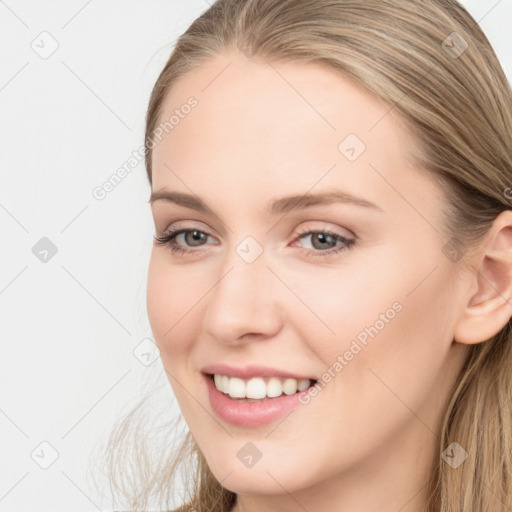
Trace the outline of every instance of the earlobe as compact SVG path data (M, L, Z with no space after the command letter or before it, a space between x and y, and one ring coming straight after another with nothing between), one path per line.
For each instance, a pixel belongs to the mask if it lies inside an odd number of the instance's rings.
M512 316L512 210L507 210L498 215L489 231L477 258L470 265L474 271L473 277L477 283L476 290L469 298L466 306L456 326L454 334L454 341L465 344L476 344L490 339L498 333L507 323Z

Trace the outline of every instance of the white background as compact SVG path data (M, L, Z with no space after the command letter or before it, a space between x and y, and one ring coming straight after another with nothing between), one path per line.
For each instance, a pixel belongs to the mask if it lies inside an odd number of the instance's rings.
M143 386L164 380L159 359L145 367L146 345L137 346L152 335L145 310L145 285L153 228L148 202L150 190L142 161L101 201L92 196L93 188L100 186L142 145L145 113L150 90L178 35L209 5L205 0L102 1L84 0L43 2L7 0L0 2L0 302L0 512L111 511L112 503L90 483L91 453L109 431L114 420L140 397ZM463 1L490 38L510 80L512 76L512 0ZM44 264L32 252L33 246L45 236L57 247L57 253ZM32 47L48 50L59 44L52 56L42 59ZM169 390L167 405L171 412L177 410Z

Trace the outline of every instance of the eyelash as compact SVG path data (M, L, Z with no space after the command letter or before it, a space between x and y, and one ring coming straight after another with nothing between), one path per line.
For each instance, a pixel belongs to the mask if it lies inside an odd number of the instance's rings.
M344 245L339 246L336 248L323 251L308 249L303 248L299 250L309 256L318 257L316 256L325 257L332 256L352 248L355 242L355 239L349 239L335 232L327 230L307 230L298 234L298 239L302 238L306 235L317 234L325 234L333 238L335 242L343 242ZM155 242L160 245L167 245L173 254L181 254L198 252L195 250L185 249L173 242L177 236L181 234L195 231L211 236L208 232L195 229L175 229L171 228L161 236L154 236Z

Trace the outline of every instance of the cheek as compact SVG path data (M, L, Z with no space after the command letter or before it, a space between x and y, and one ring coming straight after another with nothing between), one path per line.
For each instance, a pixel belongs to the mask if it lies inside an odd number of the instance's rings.
M170 264L163 250L159 249L153 249L148 270L146 303L149 321L155 341L160 351L160 356L167 378L186 421L194 425L194 402L190 403L190 398L186 390L190 387L188 363L194 337L200 335L194 331L198 325L196 315L200 305L198 301L203 294L191 285L188 274L178 266Z
M339 270L327 269L316 269L314 275L303 272L299 280L295 268L284 275L284 279L308 308L299 304L294 308L289 308L291 324L297 326L302 339L306 340L325 369L324 380L334 384L327 386L340 395L345 403L348 391L373 408L383 392L389 394L391 400L397 400L386 386L402 393L403 399L412 405L420 403L442 373L452 341L450 335L455 314L456 300L449 286L450 277L449 269L434 248L425 248L420 258L404 243L404 247L381 251L378 261L365 262L358 258L357 264L340 266ZM333 378L342 374L342 379Z
M199 304L194 307L201 295L198 291L195 284L189 279L189 275L178 266L170 264L165 255L165 251L160 249L153 249L148 270L147 289L147 310L149 320L155 340L161 352L162 360L166 366L167 359L171 360L169 354L182 352L186 349L190 335L191 321Z
M369 418L378 410L390 422L408 418L409 409L416 411L426 407L425 421L433 426L436 419L436 410L430 406L432 390L442 394L448 384L448 376L444 370L449 360L449 353L452 340L450 335L455 311L453 297L448 286L449 276L447 268L441 265L426 279L422 281L435 265L431 264L408 270L398 264L394 273L390 271L377 283L369 296L369 301L358 309L357 304L346 303L347 321L347 337L337 346L338 352L330 354L332 362L338 354L347 354L350 358L341 371L343 377L335 388L339 400L346 400L347 393L358 397L362 413ZM354 356L352 348L354 343L361 348ZM340 320L337 325L342 328L343 324ZM395 303L395 308L388 309Z
M373 262L362 261L360 257L348 257L347 262L335 267L323 267L305 266L299 269L292 266L280 269L280 278L293 290L293 294L287 293L286 321L297 331L297 336L305 341L327 367L335 361L338 355L349 349L353 339L370 339L367 329L376 324L379 331L386 330L391 322L399 316L396 309L402 309L400 303L404 298L402 277L393 274L392 267L386 264L386 258L382 257L377 265Z

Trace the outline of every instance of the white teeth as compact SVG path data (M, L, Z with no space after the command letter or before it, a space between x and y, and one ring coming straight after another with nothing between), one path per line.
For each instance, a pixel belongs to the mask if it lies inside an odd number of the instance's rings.
M267 392L265 381L261 378L251 378L247 383L245 391L245 397L253 399L260 399L265 397Z
M301 391L302 391L306 389L310 386L310 382L309 379L300 379L298 382L298 390Z
M216 388L223 393L228 395L232 398L246 398L250 400L254 400L265 399L266 397L273 398L281 396L283 393L287 395L292 395L299 391L303 391L309 387L313 383L308 379L299 379L289 378L281 379L277 377L271 377L267 379L256 377L246 380L235 377L229 377L225 375L215 374L214 381Z
M224 393L227 394L229 393L229 377L228 377L224 375L222 376L221 377L221 383L220 388L218 385L217 388L218 389Z
M234 377L229 379L229 389L228 393L230 397L235 398L245 398L245 384L244 380Z
M267 385L267 396L272 398L273 397L277 397L281 395L282 395L283 391L281 380L275 377L271 377L268 382Z
M283 386L283 392L288 395L289 395L293 394L297 392L297 386L298 384L296 379L290 378L288 378L284 381Z

